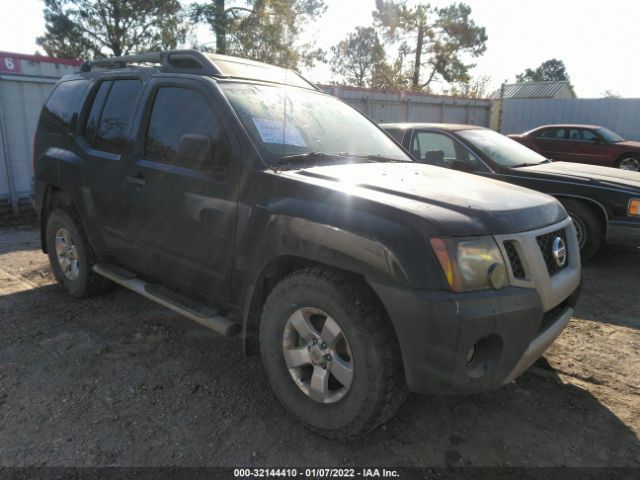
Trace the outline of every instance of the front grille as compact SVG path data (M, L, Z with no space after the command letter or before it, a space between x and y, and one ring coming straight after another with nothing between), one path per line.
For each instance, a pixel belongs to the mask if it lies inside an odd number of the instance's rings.
M504 241L504 247L507 254L508 258L512 271L514 278L525 279L525 273L523 265L519 255L515 246L515 242L510 240Z
M567 267L569 263L569 253L567 239L565 229L554 231L537 237L537 242L544 259L549 275L552 276L558 273ZM567 255L566 260L561 267L557 264L553 254L553 243L557 237L560 237L564 243Z

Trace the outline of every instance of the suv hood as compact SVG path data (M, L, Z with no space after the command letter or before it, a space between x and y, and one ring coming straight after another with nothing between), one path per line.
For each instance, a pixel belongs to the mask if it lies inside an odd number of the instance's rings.
M596 182L605 183L609 186L617 186L625 190L629 190L636 192L640 190L640 173L613 168L585 164L566 162L553 162L517 169L529 172L538 172L546 176L552 175L563 177L563 180L569 181L574 180L588 182Z
M565 210L553 197L535 191L474 175L432 166L414 163L364 163L315 167L282 173L298 180L339 191L349 196L372 201L378 204L377 211L381 214L393 215L412 214L438 225L439 234L450 235L472 235L513 233L537 229L560 221L567 217ZM393 212L382 212L391 207Z

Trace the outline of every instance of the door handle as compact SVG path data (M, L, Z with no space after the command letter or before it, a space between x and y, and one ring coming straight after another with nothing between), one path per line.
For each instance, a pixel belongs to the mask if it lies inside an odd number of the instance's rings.
M126 182L132 184L140 186L144 186L146 185L146 181L143 176L140 173L133 176L126 176Z

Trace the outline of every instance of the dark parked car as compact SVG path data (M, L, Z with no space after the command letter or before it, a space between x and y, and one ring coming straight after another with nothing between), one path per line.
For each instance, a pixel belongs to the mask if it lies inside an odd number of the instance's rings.
M640 171L640 142L626 140L611 130L602 127L587 125L545 125L522 134L512 134L508 136L532 149L545 157L558 161L567 161L619 168L623 170Z
M104 290L107 278L224 335L240 334L247 353L259 351L274 394L294 414L314 430L332 437L352 436L370 430L392 416L407 392L454 394L487 390L511 381L541 355L571 319L578 294L581 270L576 230L562 205L552 197L516 186L415 163L389 136L352 107L322 92L294 72L246 60L191 51L174 51L94 61L85 65L81 73L63 78L54 88L41 113L34 144L33 202L41 220L42 249L48 253L54 275L72 296L83 297Z
M614 244L640 246L640 173L628 172L595 166L553 162L514 141L489 129L467 125L433 124L382 124L381 126L406 148L418 162L465 171L537 190L554 196L560 200L573 218L577 230L583 260L590 258L604 241Z

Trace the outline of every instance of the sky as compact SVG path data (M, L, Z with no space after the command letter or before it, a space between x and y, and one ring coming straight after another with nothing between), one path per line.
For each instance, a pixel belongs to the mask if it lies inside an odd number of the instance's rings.
M472 17L477 24L485 27L488 35L487 50L482 57L470 60L477 65L471 72L472 76L488 75L492 80L492 87L497 89L503 81L514 81L515 75L529 68L534 68L547 59L556 58L563 60L578 96L584 98L600 97L607 89L623 97L640 98L640 42L636 39L640 23L640 1L636 0L499 0L464 0L472 9ZM44 32L43 4L42 0L0 0L0 51L32 54L38 49L34 39ZM357 26L369 26L372 22L371 12L375 7L375 0L325 0L328 6L327 13L317 21L306 26L302 40L327 49L342 39ZM333 79L329 66L319 66L303 72L312 81L322 83ZM197 30L199 41L210 41L213 37L202 27ZM431 5L446 6L453 0L430 0ZM447 87L435 85L436 89Z

